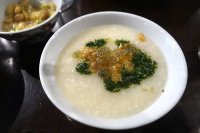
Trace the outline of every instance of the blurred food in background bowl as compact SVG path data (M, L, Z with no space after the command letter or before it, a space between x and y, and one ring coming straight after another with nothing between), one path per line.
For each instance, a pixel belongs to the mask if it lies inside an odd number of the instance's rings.
M18 42L24 41L28 41L31 43L41 40L47 35L51 32L57 20L59 14L61 10L62 6L64 6L70 8L68 4L72 5L72 0L67 0L71 3L64 3L64 5L62 0L42 0L44 1L38 0L7 0L5 1L1 1L0 4L0 37L2 37L9 40L20 41Z

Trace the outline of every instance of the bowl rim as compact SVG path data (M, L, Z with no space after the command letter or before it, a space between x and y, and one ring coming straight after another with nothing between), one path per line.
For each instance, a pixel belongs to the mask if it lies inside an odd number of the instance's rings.
M61 111L66 115L75 120L86 125L88 125L94 127L103 129L116 130L120 130L133 128L140 127L153 122L162 117L166 114L178 103L182 96L185 90L187 82L188 74L187 66L186 62L185 57L179 45L173 37L163 28L154 22L146 18L130 13L115 11L105 11L101 12L97 12L84 15L73 20L69 22L63 26L57 31L52 36L47 43L42 53L39 66L39 72L41 83L46 94L53 104ZM156 114L152 119L146 120L141 123L129 124L127 123L122 126L115 126L111 124L109 125L99 125L94 122L88 122L88 121L83 119L78 116L73 115L66 111L61 104L56 101L56 97L55 99L48 90L48 89L45 84L42 73L42 65L44 58L46 51L47 53L47 48L51 43L52 39L53 39L63 30L65 30L65 26L66 27L72 23L79 21L83 18L91 17L93 16L100 15L104 15L106 14L110 14L114 15L116 14L132 16L152 24L167 34L168 37L174 41L177 46L178 49L184 62L183 64L184 64L183 68L185 73L185 77L183 79L182 89L179 91L179 95L175 95L177 96L175 101L169 105L168 106L165 110L162 110L160 114ZM119 119L114 119L115 121L122 122L119 120L123 120L125 118L121 118ZM136 117L137 117L137 114L132 115ZM126 116L125 120L127 118ZM108 124L110 122L109 120Z
M32 27L17 31L11 32L13 31L5 32L1 30L0 29L0 34L5 35L11 35L23 33L30 31L31 31L40 27L41 27L49 22L55 18L60 12L60 10L62 6L62 0L58 0L59 2L58 6L59 5L56 9L56 12L51 16L47 19L41 23L36 25Z

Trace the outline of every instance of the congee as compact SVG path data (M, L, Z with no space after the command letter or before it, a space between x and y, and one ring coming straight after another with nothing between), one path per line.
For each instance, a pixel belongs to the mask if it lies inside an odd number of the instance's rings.
M132 28L120 25L101 25L82 32L71 40L62 50L58 58L55 71L56 75L56 79L58 86L66 97L66 100L77 109L88 114L105 118L116 118L125 117L140 112L149 106L163 93L167 75L167 66L164 57L159 49L154 42L143 33Z

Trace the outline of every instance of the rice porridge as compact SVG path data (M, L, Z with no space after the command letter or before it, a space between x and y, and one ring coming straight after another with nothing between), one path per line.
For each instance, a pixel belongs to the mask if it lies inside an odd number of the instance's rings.
M144 35L137 31L132 28L120 25L104 25L100 26L94 27L79 34L68 43L61 52L58 58L55 71L56 75L56 80L59 87L66 97L66 101L67 101L75 108L85 113L100 117L107 118L116 118L125 117L130 115L135 114L143 110L149 106L164 92L164 88L167 76L167 68L165 60L163 55L154 42ZM128 40L138 48L149 55L154 60L157 62L157 68L152 76L142 80L140 84L131 84L127 89L122 89L118 92L111 92L105 89L105 86L103 81L97 74L83 75L76 71L76 67L79 62L72 56L74 52L80 50L86 43L99 38L108 38L114 40L119 39L123 39ZM111 45L110 46L111 50L116 48Z

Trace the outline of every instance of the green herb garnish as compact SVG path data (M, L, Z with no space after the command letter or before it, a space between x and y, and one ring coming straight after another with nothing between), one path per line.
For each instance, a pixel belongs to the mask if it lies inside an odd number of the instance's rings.
M78 53L74 52L77 54L76 58L80 60L85 60L82 62L76 65L76 71L80 73L81 74L89 74L94 73L98 74L103 81L106 89L111 92L118 92L123 89L129 88L132 84L140 84L142 80L147 78L151 76L155 73L155 69L157 68L157 63L153 60L152 60L150 56L143 52L139 49L134 47L130 42L131 41L120 39L122 40L117 40L116 39L115 44L121 47L112 50L108 47L104 46L107 42L106 43L106 39L96 39L98 40L91 41L87 43L86 43L85 47L82 51L78 51Z
M80 73L81 74L91 74L91 72L89 70L89 64L85 63L87 62L81 62L83 63L78 63L76 67L76 71Z
M106 89L112 92L117 92L121 90L119 89L125 89L129 87L130 85L135 84L140 84L142 80L147 78L151 76L155 73L155 69L157 68L157 63L150 58L151 57L145 54L147 53L143 53L141 50L137 49L136 48L136 52L133 58L132 62L134 65L134 69L133 71L129 71L124 69L121 71L122 80L117 82L112 81L111 78L104 80L105 86Z
M116 83L109 78L109 79L104 80L104 83L105 87L108 91L115 92L119 92L120 90L120 89L117 83Z
M136 49L136 52L132 61L135 67L134 69L136 76L137 74L139 79L140 78L141 80L153 75L155 72L156 67L157 69L157 62L153 61L150 56L149 56L145 53L143 53L140 49Z
M87 43L86 42L86 46L91 47L100 47L106 44L107 41L104 39L96 39L98 40L91 41Z
M118 40L118 38L115 42L118 46L123 45L129 43L130 43L130 41L121 39L122 40Z

